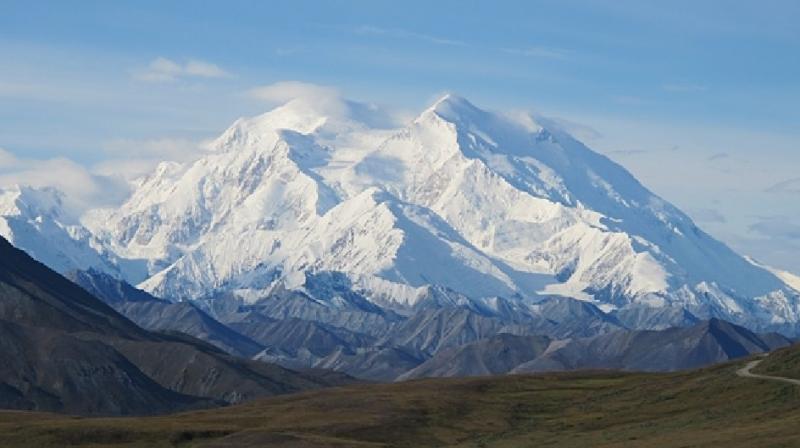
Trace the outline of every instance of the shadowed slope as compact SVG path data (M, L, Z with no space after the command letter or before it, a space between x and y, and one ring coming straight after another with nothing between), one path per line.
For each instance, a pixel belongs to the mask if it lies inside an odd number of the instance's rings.
M205 343L182 335L152 333L142 329L81 288L32 259L0 238L0 357L4 362L0 369L0 405L16 408L99 415L151 414L225 403L237 403L248 399L321 387L351 381L345 376L321 372L298 373L281 367L232 357Z
M765 352L790 344L791 340L775 334L757 335L742 327L721 320L714 319L683 328L674 328L658 331L618 331L593 338L572 340L561 347L550 351L543 356L517 367L514 372L525 372L588 369L617 369L639 371L671 371L698 367Z
M192 303L188 302L175 303L156 298L149 294L132 286L126 282L97 271L76 271L69 274L68 278L108 304L141 327L155 331L175 331L184 333L209 343L235 356L251 357L263 349L263 346L217 321Z

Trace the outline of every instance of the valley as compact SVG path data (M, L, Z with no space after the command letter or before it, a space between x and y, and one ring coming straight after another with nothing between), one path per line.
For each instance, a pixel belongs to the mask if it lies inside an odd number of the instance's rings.
M800 0L760 2L598 0L482 2L445 1L125 1L1 0L0 20L0 448L800 448L800 58Z
M39 414L0 413L0 442L3 446L82 447L255 447L259 446L282 447L517 447L521 446L596 447L788 447L800 444L800 386L736 375L747 360L703 369L666 374L582 372L476 378L423 380L384 385L360 385L259 400L227 408L150 418L89 419ZM800 353L797 346L765 359L760 369L784 369L783 359ZM793 375L800 379L800 372L794 367Z

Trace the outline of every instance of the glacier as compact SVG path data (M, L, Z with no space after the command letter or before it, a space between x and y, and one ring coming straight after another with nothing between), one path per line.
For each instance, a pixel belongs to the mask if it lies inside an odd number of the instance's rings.
M342 285L373 305L402 314L432 300L489 307L501 300L532 310L543 297L562 296L593 303L604 311L656 316L665 309L681 309L701 318L721 318L758 330L800 334L800 293L797 279L743 257L702 231L686 214L648 190L619 164L591 150L547 117L486 111L455 95L445 95L401 128L394 128L373 116L369 107L345 100L332 109L296 99L257 117L239 119L212 143L209 152L194 162L163 162L151 174L133 182L131 196L119 207L91 210L76 219L68 216L57 191L18 187L0 192L0 235L59 272L93 269L130 282L156 296L177 301L229 297L251 304L278 291L301 291L333 310L353 305L340 292ZM326 281L337 283L333 289L319 286Z

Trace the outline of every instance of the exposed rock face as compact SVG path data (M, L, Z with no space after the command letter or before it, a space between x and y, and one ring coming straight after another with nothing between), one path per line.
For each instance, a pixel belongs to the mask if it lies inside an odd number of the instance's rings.
M90 211L78 219L69 217L58 192L19 188L0 192L0 234L60 272L95 269L118 277L167 301L231 298L253 304L282 290L287 292L272 313L316 321L364 334L383 334L385 317L368 307L408 316L429 301L456 304L474 309L491 297L532 302L553 294L587 301L638 329L655 329L718 317L755 330L798 334L800 295L790 278L744 258L703 232L680 210L653 194L619 165L592 151L547 118L509 115L482 110L464 99L448 94L401 128L381 129L359 104L345 101L333 109L293 101L257 117L237 120L198 161L165 164L136 182L132 195L118 208ZM449 290L457 296L440 297L438 290Z
M602 369L652 371L668 371L694 368L763 352L790 345L791 341L783 336L773 334L757 335L744 328L716 319L702 321L690 327L674 328L658 331L618 331L592 338L572 340L565 344L513 369L515 373L543 371L585 369Z
M0 359L4 360L0 369L0 405L12 408L63 412L91 415L120 415L160 413L239 402L246 399L322 387L349 381L343 376L312 372L300 373L276 366L232 357L209 345L185 336L151 333L141 328L83 289L29 257L0 237Z
M207 342L230 354L249 358L265 348L259 344L217 321L193 304L189 302L174 303L156 298L149 294L133 287L127 283L97 271L77 271L66 275L73 281L114 308L118 312L145 329L156 331L168 331L181 332Z
M443 350L421 365L400 376L399 380L432 377L479 376L505 374L522 364L538 357L549 347L552 339L542 336L520 336L508 334L499 334L492 337L458 347Z

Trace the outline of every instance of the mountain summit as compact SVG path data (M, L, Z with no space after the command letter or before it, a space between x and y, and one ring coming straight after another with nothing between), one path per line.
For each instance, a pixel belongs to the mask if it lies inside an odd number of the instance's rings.
M316 105L293 101L258 117L238 120L213 143L214 151L191 163L162 163L152 174L138 181L130 198L117 209L91 211L82 218L82 228L69 228L76 250L96 254L89 266L122 278L157 296L173 300L225 297L245 302L262 300L276 290L300 290L332 308L345 306L341 295L319 294L334 287L318 284L328 279L380 307L401 314L421 303L432 286L482 306L504 300L532 309L543 296L559 295L592 302L605 311L630 312L651 323L667 309L682 309L702 319L720 317L756 329L799 333L800 293L765 268L753 264L699 229L683 212L652 193L621 166L593 151L545 118L510 116L485 110L456 95L446 95L401 128L387 129L369 107L345 101ZM38 230L52 240L51 226L36 226L36 213L3 218L14 225L0 225L0 233L36 256L37 250L28 233ZM85 255L63 257L51 265L58 270L82 269Z

